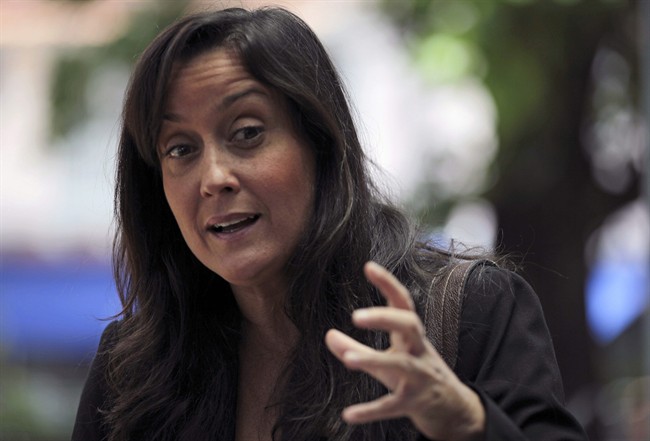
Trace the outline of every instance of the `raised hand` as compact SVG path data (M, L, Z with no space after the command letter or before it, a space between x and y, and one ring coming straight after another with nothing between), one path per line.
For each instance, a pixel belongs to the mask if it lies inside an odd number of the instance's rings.
M356 404L344 409L342 418L351 425L402 417L408 417L419 431L428 438L439 440L466 440L479 439L485 427L485 411L477 394L461 382L426 338L423 324L416 313L410 293L389 271L374 262L368 262L364 268L365 276L381 293L387 301L387 306L355 310L352 317L354 325L360 328L382 330L390 333L390 347L384 351L378 351L366 346L337 330L328 331L325 340L330 351L349 369L364 371L385 385L390 393L373 401Z

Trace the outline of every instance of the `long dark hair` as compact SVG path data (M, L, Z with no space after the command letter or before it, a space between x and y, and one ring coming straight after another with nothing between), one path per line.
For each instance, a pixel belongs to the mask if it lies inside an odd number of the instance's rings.
M416 435L408 422L401 420L350 427L340 421L340 411L349 404L374 399L387 391L367 375L348 371L327 351L322 338L332 326L377 349L389 345L386 334L354 329L349 316L354 309L383 303L380 295L362 278L362 264L372 259L388 267L409 287L416 300L425 294L431 274L446 264L444 256L416 245L416 232L404 215L384 200L372 184L341 80L320 41L302 20L281 8L251 10L235 9L200 13L182 18L161 33L143 53L133 73L124 105L115 197L117 230L114 248L114 275L123 307L115 343L109 354L109 377L112 393L105 409L109 440L231 440L234 436L240 314L228 283L199 263L185 243L163 194L156 144L167 92L174 66L212 49L224 47L234 50L253 77L287 98L295 126L314 150L317 164L315 206L311 223L285 269L291 282L284 311L301 332L278 404L279 416L274 429L274 438L293 441L318 439L351 440L414 439Z

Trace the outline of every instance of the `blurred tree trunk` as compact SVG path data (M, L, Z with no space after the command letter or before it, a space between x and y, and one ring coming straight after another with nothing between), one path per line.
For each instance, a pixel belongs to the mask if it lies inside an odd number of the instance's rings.
M597 51L606 40L630 60L634 60L634 29L630 8L606 6L595 2L583 2L575 7L561 7L540 3L521 8L511 7L504 12L510 16L499 24L508 23L510 28L500 30L521 43L521 48L544 65L543 92L538 97L539 105L524 124L517 124L517 130L501 131L501 153L497 160L498 182L487 196L495 205L498 214L500 241L504 251L514 253L523 264L523 274L539 294L554 341L568 396L597 380L594 344L587 331L584 296L587 273L585 258L585 244L589 237L608 215L639 195L639 185L632 184L625 193L614 195L602 191L594 181L582 138L589 111L592 88L590 71ZM508 56L503 47L495 45L485 47L492 68L487 83L497 82L509 63L499 64L498 60ZM495 98L500 106L498 93Z

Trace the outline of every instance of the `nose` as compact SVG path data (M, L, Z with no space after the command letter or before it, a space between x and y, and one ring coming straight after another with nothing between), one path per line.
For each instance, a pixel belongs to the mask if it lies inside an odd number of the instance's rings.
M213 153L205 155L202 166L200 189L201 196L206 198L225 193L235 193L239 191L240 185L235 168L235 163L225 155Z

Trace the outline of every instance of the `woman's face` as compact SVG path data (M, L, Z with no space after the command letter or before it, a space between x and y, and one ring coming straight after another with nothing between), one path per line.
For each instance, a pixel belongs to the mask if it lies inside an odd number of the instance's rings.
M300 238L313 211L315 163L313 152L294 130L286 103L279 95L254 79L245 69L236 56L226 49L217 49L196 57L177 69L169 94L158 144L165 195L186 242L196 257L206 266L229 282L235 291L240 288L285 289L284 269Z

